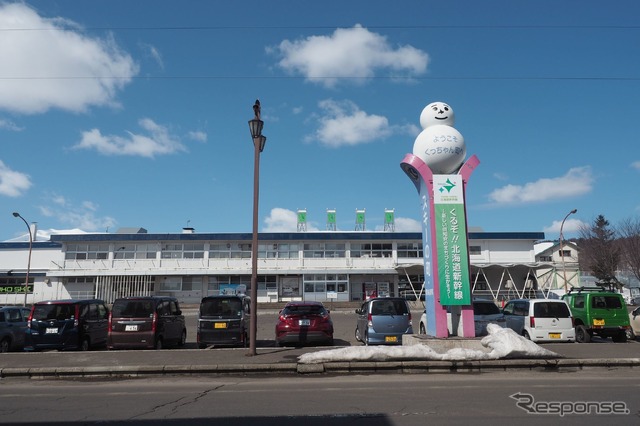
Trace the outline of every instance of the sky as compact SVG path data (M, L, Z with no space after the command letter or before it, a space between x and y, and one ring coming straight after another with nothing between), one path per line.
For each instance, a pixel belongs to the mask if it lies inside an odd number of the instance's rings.
M366 231L384 230L384 210L394 210L396 231L420 231L420 202L415 187L399 166L421 132L420 113L430 102L445 102L455 111L455 128L464 138L467 156L476 155L480 161L466 187L468 229L489 232L544 232L547 239L558 239L561 223L569 212L562 231L566 239L577 235L578 229L602 214L613 225L640 215L638 130L640 5L636 0L620 1L455 1L281 1L52 0L15 2L0 0L0 241L25 238L27 227L13 212L38 225L38 239L65 232L115 232L120 228L144 228L151 233L179 233L187 226L199 233L252 232L253 214L254 149L248 125L256 98L260 100L266 145L259 162L259 232L296 232L297 210L307 210L307 231L326 231L327 210L335 210L338 231L355 231L356 210L365 210Z

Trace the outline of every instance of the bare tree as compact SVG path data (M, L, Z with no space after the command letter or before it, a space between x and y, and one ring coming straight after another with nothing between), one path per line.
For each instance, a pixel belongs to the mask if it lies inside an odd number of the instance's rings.
M579 262L582 269L588 271L601 282L614 284L620 289L623 285L617 280L616 273L621 260L621 251L616 239L616 231L610 227L610 225L603 215L599 215L591 226L585 225L579 229L580 240L580 253Z
M621 253L622 268L631 271L634 276L640 281L640 217L635 217L635 218L626 219L621 222L617 228L619 237L618 241Z

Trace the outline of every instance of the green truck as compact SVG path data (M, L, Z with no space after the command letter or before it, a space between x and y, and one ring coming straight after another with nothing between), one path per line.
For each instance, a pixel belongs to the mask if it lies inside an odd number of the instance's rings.
M576 342L587 343L591 341L592 336L596 335L605 338L611 337L614 342L627 342L627 332L630 328L629 315L622 294L602 286L594 287L585 287L573 288L561 298L568 303L574 319Z

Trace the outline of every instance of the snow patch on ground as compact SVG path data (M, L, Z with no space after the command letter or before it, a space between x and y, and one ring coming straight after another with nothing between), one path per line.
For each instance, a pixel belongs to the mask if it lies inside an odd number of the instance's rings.
M444 353L439 353L425 344L405 346L368 346L348 347L303 354L298 359L299 363L308 364L331 362L362 361L397 361L420 360L456 361L473 360L493 360L509 358L556 358L560 356L515 333L513 330L489 323L487 330L489 334L481 340L481 344L491 351L485 352L479 350L460 348L451 349Z

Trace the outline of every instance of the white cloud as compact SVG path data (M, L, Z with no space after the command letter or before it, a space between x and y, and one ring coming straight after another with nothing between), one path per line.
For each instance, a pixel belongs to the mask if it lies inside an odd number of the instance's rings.
M0 119L0 129L4 129L12 131L22 131L23 129L15 124L15 123L9 120L4 119Z
M318 102L323 114L318 118L319 127L313 135L306 138L307 142L316 140L323 144L332 147L337 147L345 145L356 145L369 142L389 136L393 130L386 117L368 114L360 109L357 105L350 101L344 101L340 102L329 99Z
M157 124L151 119L146 118L139 120L139 125L150 135L136 134L128 131L128 137L123 137L112 135L102 135L98 128L83 132L81 141L72 148L79 149L94 149L102 154L109 155L124 155L139 156L151 158L157 155L171 154L180 151L187 151L186 147L182 144L178 138L170 134L167 128Z
M571 232L575 233L579 231L582 227L590 225L578 219L567 218L562 229L564 235L565 234ZM544 228L543 231L546 233L551 233L560 234L560 228L562 225L562 220L553 221L553 223L549 226Z
M11 197L17 197L21 195L31 187L32 185L29 175L19 172L13 170L8 167L0 160L0 195L3 195Z
M590 167L586 166L571 169L563 176L552 178L544 178L522 185L509 185L492 191L489 195L490 200L499 204L514 204L540 202L574 197L588 193L592 190L593 178Z
M153 59L160 68L164 70L164 63L160 52L155 46L148 44L144 43L140 43L139 45L141 49L145 52L145 55Z
M47 203L38 207L43 216L55 218L62 223L84 231L105 231L109 228L114 227L118 222L110 216L98 216L99 205L91 201L82 201L79 206L59 195L52 195L47 199ZM65 231L51 231L54 233L61 233Z
M312 36L294 41L284 40L278 46L267 49L281 57L278 66L292 74L301 74L309 81L322 84L327 87L334 87L340 79L361 83L374 76L377 70L383 69L393 77L409 77L422 74L426 71L429 58L426 53L411 46L402 46L395 48L389 43L386 37L357 25L352 28L337 28L331 36Z
M206 142L208 137L207 133L200 131L192 131L188 133L189 138L196 141L201 142Z
M297 232L297 213L288 209L280 208L273 208L270 213L270 214L264 221L266 225L262 231L263 232ZM316 227L307 222L307 231L319 231Z
M395 232L421 232L422 230L421 222L410 218L397 217L395 220Z
M130 56L119 48L111 37L102 39L89 37L81 32L78 25L62 18L44 18L24 3L0 4L0 28L4 29L0 38L0 58L2 77L0 81L0 109L27 114L41 113L53 108L77 112L84 111L91 106L114 105L116 92L130 82L132 77L138 73L138 67Z

